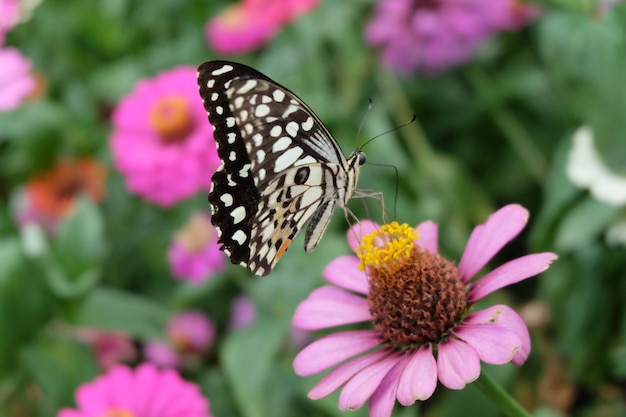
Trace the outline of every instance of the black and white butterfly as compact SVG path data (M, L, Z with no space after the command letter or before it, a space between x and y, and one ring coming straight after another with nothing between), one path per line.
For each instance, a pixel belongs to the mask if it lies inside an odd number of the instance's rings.
M365 164L365 154L358 150L345 157L336 141L312 110L292 92L254 69L238 63L222 61L208 61L198 67L198 79L200 93L213 128L218 154L223 163L214 174L209 199L212 209L212 222L219 234L219 241L232 263L243 265L257 275L266 275L271 271L306 222L311 219L305 235L305 251L310 252L316 247L329 223L335 206L345 207L356 188L360 165Z

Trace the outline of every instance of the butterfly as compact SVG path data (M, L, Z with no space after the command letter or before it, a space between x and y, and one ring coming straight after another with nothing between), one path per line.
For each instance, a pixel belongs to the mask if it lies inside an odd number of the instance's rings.
M365 162L365 154L357 149L346 158L336 141L313 111L291 91L252 68L242 64L224 61L208 61L198 67L198 81L200 94L212 125L221 165L212 176L212 184L208 199L212 210L211 220L218 232L221 249L229 256L232 263L242 265L257 275L268 275L306 222L311 219L305 234L305 252L311 252L317 246L329 223L336 206L344 208L355 190L360 168Z

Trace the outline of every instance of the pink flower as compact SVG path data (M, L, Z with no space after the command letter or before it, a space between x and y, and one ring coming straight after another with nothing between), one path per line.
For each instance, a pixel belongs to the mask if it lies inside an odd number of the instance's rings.
M202 354L212 345L215 338L216 328L212 321L201 311L185 311L174 316L169 322L167 328L168 337L173 344L179 351L190 352L196 354Z
M168 259L172 273L175 277L187 280L193 283L199 283L209 278L214 274L223 270L225 262L223 252L219 250L217 231L211 224L208 215L198 213L191 217L187 224L176 235L168 251Z
M207 38L215 51L221 54L236 54L256 49L262 46L279 31L282 26L294 20L300 15L308 11L317 5L318 0L244 0L239 3L229 7L208 22L205 29Z
M84 342L90 344L101 367L106 370L111 368L115 365L124 362L134 360L136 356L136 350L130 337L126 334L121 332L105 331L88 328L78 329L77 336Z
M114 127L111 139L111 146L117 169L126 177L126 183L129 190L158 205L167 207L200 191L210 189L211 177L219 163L211 127L198 94L195 67L179 67L160 73L154 78L140 81L132 93L122 98L113 113L112 119Z
M140 365L134 370L125 366L118 365L92 382L81 385L75 393L78 409L70 409L66 408L59 411L56 417L103 417L122 416L145 417L213 417L209 411L209 403L203 396L198 386L184 380L173 370L159 370L152 365L144 363Z
M18 23L20 15L19 5L19 1L15 0L0 0L0 46L4 44L5 34Z
M161 368L173 368L177 369L181 367L182 360L177 350L168 342L157 340L147 340L143 346L143 354L146 360Z
M5 111L17 108L28 95L34 90L36 83L35 78L30 74L31 64L27 59L23 57L19 50L12 48L0 48L0 111Z
M425 400L433 394L438 380L449 389L461 389L480 375L480 361L492 364L513 363L520 366L530 353L529 331L520 316L508 306L500 305L471 312L474 303L498 289L531 277L545 270L556 257L552 252L524 256L506 263L477 279L471 280L500 249L523 229L528 219L528 211L518 205L508 205L491 215L486 223L474 228L458 267L438 253L437 225L429 221L421 223L416 229L395 222L381 227L370 222L361 223L350 230L348 240L359 256L343 256L335 259L325 268L324 277L334 285L319 288L298 306L293 319L293 325L310 330L324 329L354 323L373 322L373 330L346 330L330 334L312 343L299 353L294 361L294 368L299 375L310 375L335 366L307 395L313 399L319 399L342 387L339 402L339 409L358 409L369 399L371 416L390 416L396 399L403 405L410 405L416 400Z
M499 31L518 29L537 15L538 9L524 5L517 0L432 0L417 2L410 0L383 0L377 4L375 16L366 28L366 39L372 45L382 48L381 60L385 65L407 74L417 71L429 73L435 73L468 60L476 49L484 39Z
M230 311L229 329L237 329L251 326L257 320L257 312L256 307L252 299L246 296L239 296L232 301Z

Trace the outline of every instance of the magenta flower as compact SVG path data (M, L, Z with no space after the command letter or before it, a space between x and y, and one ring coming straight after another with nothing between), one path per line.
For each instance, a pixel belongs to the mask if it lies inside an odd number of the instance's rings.
M198 213L191 217L186 226L177 233L168 250L168 259L172 273L177 278L183 279L193 283L199 283L209 278L213 275L223 270L225 262L223 253L219 249L217 232L210 222L208 215Z
M205 29L207 38L213 49L220 54L236 54L253 50L262 46L271 38L276 35L282 26L294 20L300 15L308 11L317 5L318 0L244 0L239 3L229 7L208 22Z
M143 354L146 360L155 365L161 368L172 368L179 369L182 364L182 359L177 350L168 342L160 340L147 340L143 346Z
M474 228L458 267L438 253L437 225L429 221L421 223L416 229L395 222L382 227L368 222L352 227L347 239L359 256L343 256L335 259L325 268L324 277L335 286L320 287L298 306L293 319L294 326L314 330L356 323L373 322L372 330L346 330L330 334L314 342L301 351L294 360L294 368L299 375L311 375L335 366L307 395L312 399L319 399L342 387L339 402L339 409L358 409L369 399L371 416L390 416L396 399L403 405L427 399L433 394L438 380L449 389L461 389L480 375L480 361L491 364L513 363L520 366L530 353L529 331L520 316L507 305L499 305L472 312L473 304L494 291L533 276L545 270L556 257L552 252L524 256L506 263L477 279L472 279L501 248L523 229L528 219L528 211L518 205L508 205L491 215L486 223Z
M114 130L111 137L111 145L116 167L126 178L126 183L129 190L158 205L167 207L200 191L210 189L211 177L220 162L217 154L211 126L208 122L202 103L198 98L196 69L191 67L180 67L160 73L154 78L140 81L132 93L121 99L112 115Z
M143 363L134 370L124 366L118 365L92 382L81 385L76 392L75 397L79 409L70 409L66 408L59 411L56 417L105 417L122 416L145 417L213 417L209 411L209 403L203 396L198 386L184 380L173 370L159 370L152 365Z
M231 329L238 329L251 326L257 319L257 309L252 299L243 295L234 299L231 304L230 311L230 318L228 327Z
M415 72L435 73L467 61L485 38L503 30L516 30L538 14L538 8L524 5L517 0L432 0L417 2L410 0L382 0L377 4L375 16L366 28L365 38L371 45L382 48L381 57L383 64L400 72L408 74Z
M126 334L122 332L106 331L93 328L85 328L77 330L77 335L80 340L90 345L98 362L102 369L107 370L120 363L134 360L137 354L135 347L130 337Z
M216 328L212 321L201 311L185 311L174 316L169 322L167 328L168 337L174 346L176 346L180 351L201 354L208 350L215 340Z
M19 50L12 48L0 48L0 111L5 111L17 108L22 102L34 89L36 84L35 77L30 74L31 64L27 59L23 57Z

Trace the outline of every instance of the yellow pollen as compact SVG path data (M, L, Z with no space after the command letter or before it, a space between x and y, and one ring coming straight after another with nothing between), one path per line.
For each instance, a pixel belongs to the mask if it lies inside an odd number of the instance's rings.
M161 98L150 108L149 119L151 125L166 143L176 142L184 139L193 127L187 102L184 97L177 95L169 95Z
M98 416L100 417L135 417L135 414L131 412L124 409L118 408L112 408L108 410L107 410L103 413Z
M388 224L382 225L380 229L373 232L363 237L359 245L355 251L360 260L359 268L364 271L368 266L378 267L383 264L389 268L398 261L408 256L414 245L414 241L419 238L419 233L406 223L400 224L395 221Z

